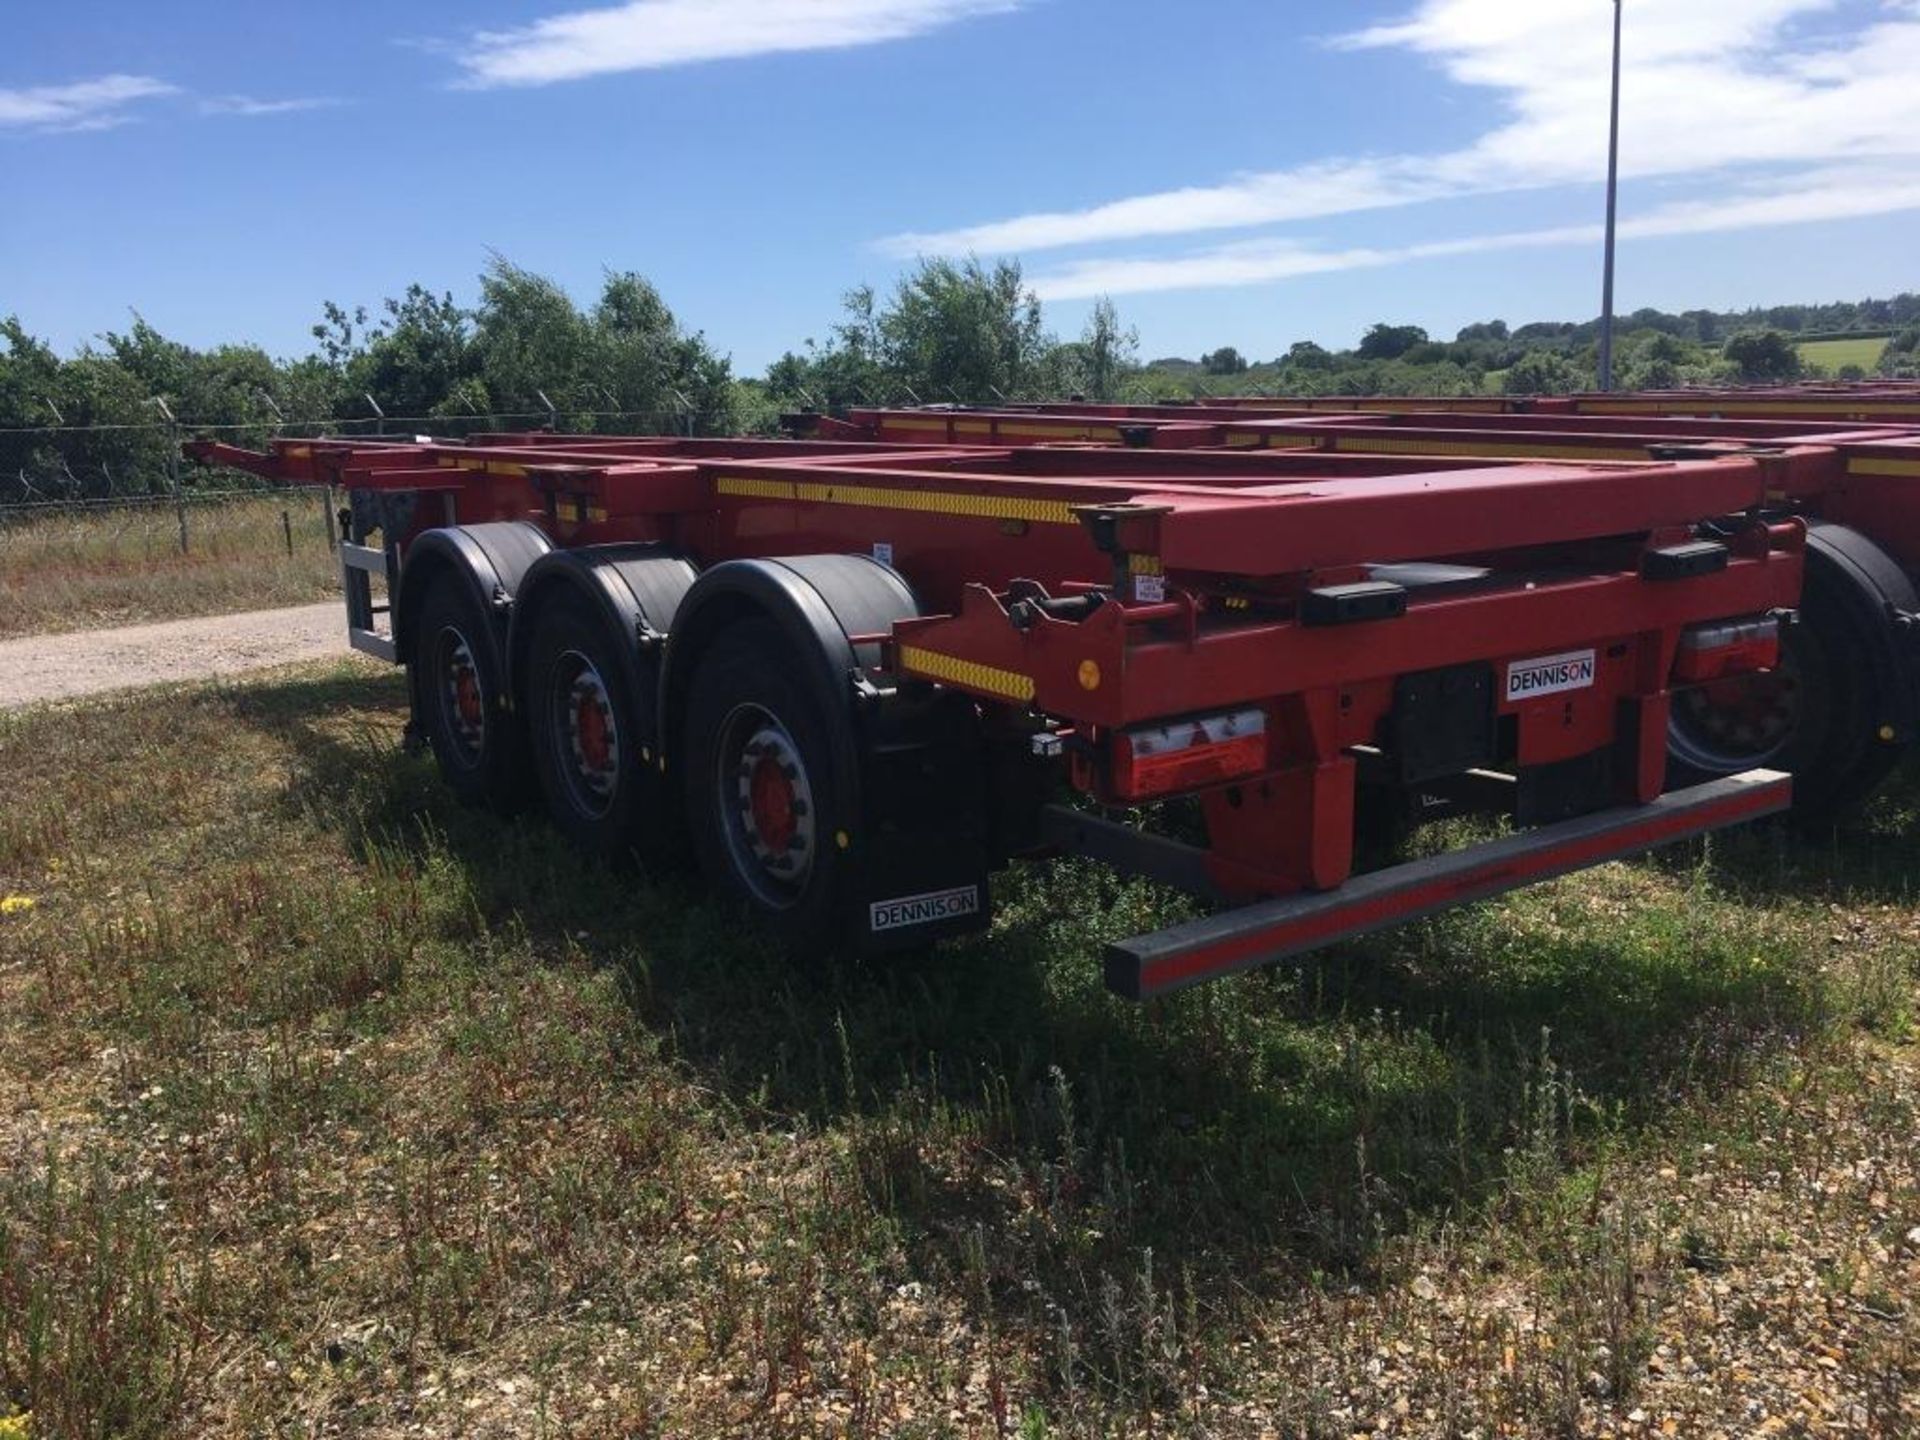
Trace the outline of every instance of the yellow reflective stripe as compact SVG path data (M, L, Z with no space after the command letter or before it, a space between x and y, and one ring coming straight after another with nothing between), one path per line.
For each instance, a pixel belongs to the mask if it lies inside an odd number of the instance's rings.
M1851 474L1908 477L1920 477L1920 460L1857 458L1850 462L1848 469Z
M793 482L736 478L720 478L715 485L716 493L747 498L782 500L791 500L795 498Z
M1319 436L1308 434L1266 432L1229 431L1226 436L1226 445L1231 448L1243 448L1258 447L1284 449L1318 448L1323 442Z
M1049 438L1118 441L1122 438L1119 429L1111 426L1075 426L1063 424L1052 425L1025 423L998 423L992 433L1028 438Z
M463 457L442 455L436 460L439 468L457 468L472 473L482 473L523 479L528 473L525 466L502 461L477 462Z
M1136 575L1160 575L1164 573L1163 563L1158 556L1130 553L1127 558L1130 573Z
M1791 419L1811 417L1857 420L1872 424L1871 416L1892 414L1920 416L1920 403L1873 400L1809 400L1750 401L1704 398L1698 401L1656 403L1583 401L1577 407L1580 413L1636 415L1643 414L1695 416L1742 415Z
M909 672L1021 703L1032 702L1036 693L1035 680L1029 676L914 647L903 647L899 650L899 664Z
M889 417L882 421L881 429L896 428L913 431L937 430L954 434L991 437L996 435L1041 439L1081 439L1117 442L1122 438L1118 426L1076 424L1068 421L1046 422L1020 422L938 416L919 417Z
M1581 460L1647 460L1650 452L1642 448L1556 446L1474 441L1461 442L1355 437L1336 437L1333 444L1337 450L1361 453L1410 455L1415 456L1508 457Z
M715 481L716 494L736 497L910 511L990 519L1071 525L1077 523L1069 505L1064 501L1020 498L992 495L734 477L721 477Z

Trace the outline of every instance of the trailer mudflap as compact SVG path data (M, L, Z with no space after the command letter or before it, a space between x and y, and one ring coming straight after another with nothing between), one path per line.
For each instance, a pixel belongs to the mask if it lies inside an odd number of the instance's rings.
M1494 896L1536 882L1789 809L1792 779L1781 772L1758 769L1669 793L1648 804L1614 808L1357 877L1334 891L1295 895L1236 908L1110 945L1105 954L1106 985L1122 997L1144 1001L1228 974L1298 956L1337 941Z

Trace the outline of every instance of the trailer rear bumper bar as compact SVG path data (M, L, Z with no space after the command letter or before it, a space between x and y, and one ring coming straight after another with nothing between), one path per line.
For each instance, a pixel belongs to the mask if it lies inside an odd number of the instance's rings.
M1789 809L1792 779L1779 771L1755 770L1666 794L1652 803L1611 809L1360 876L1334 891L1295 895L1240 907L1110 945L1104 957L1108 988L1124 997L1143 1001L1229 974L1304 954L1337 941L1494 896L1533 883Z

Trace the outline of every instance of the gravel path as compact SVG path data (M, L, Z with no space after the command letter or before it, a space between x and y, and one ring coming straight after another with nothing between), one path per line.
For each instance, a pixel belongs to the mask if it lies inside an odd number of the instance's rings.
M343 605L337 600L312 605L99 630L0 641L0 709L158 683L197 680L348 653Z

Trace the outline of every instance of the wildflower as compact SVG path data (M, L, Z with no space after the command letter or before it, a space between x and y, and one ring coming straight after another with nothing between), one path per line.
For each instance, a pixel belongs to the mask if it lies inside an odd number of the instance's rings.
M36 903L35 898L25 895L11 894L0 899L0 915L13 915L27 912L33 909ZM0 1418L0 1440L14 1440L14 1434L23 1435L27 1432L22 1429L16 1432L6 1428L15 1422Z

